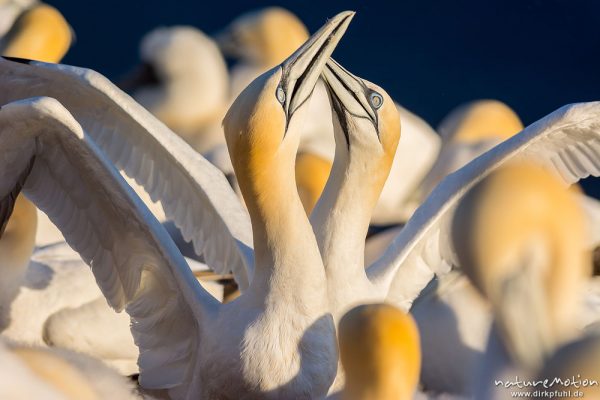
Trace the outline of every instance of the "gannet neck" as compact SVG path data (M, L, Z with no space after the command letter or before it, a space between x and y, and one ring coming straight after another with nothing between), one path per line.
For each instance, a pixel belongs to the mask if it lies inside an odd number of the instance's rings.
M255 98L250 93L255 90L259 90L264 83L255 82L243 92L230 110L226 119L225 125L229 150L238 181L251 218L253 230L255 259L255 274L252 285L262 286L270 281L273 274L285 274L288 279L309 279L318 280L323 273L323 266L312 230L305 213L297 192L294 171L295 157L299 142L299 131L293 127L286 132L285 121L281 105L267 98L261 98L254 104L245 103L244 98ZM244 134L228 123L234 113L240 113L245 117L238 117L236 121L252 121ZM268 97L273 97L275 86L270 90L264 90ZM230 132L240 132L239 136L233 138Z
M25 58L32 58L41 61L57 63L65 55L71 44L72 34L70 27L62 15L54 8L48 5L43 4L35 7L23 13L17 20L0 45L0 53L6 56Z
M590 254L584 249L585 221L574 196L553 176L539 167L529 164L511 164L488 177L467 194L457 209L452 228L456 251L461 266L477 288L490 300L500 333L509 352L516 362L530 368L537 368L554 348L574 334L573 316L578 305L581 288L586 278L591 272Z
M365 239L372 213L390 171L400 136L400 118L394 103L384 90L369 82L364 81L339 68L336 72L328 64L324 75L331 93L332 106L335 111L333 121L336 144L336 151L332 171L321 198L312 214L311 219L316 227L315 231L329 276L342 273L366 277L364 266L364 251ZM370 103L375 95L380 102L375 108ZM354 84L352 96L347 88Z
M407 400L413 398L419 379L421 359L420 350L420 341L417 326L413 318L390 305L384 304L373 304L355 307L342 318L339 329L340 356L346 375L346 383L341 396L343 400Z

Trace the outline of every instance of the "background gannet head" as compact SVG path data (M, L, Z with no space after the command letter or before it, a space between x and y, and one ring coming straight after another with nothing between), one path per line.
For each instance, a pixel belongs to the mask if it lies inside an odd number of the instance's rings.
M354 14L353 12L343 12L331 19L303 45L280 65L266 72L254 80L236 99L230 108L223 122L228 147L235 171L244 195L259 198L267 192L266 188L253 187L252 182L257 183L261 175L287 172L286 162L292 169L297 149L302 124L309 100L318 78L326 62L344 33Z
M334 161L334 171L338 163L368 176L368 181L373 189L367 192L371 195L366 199L374 206L378 199L389 173L396 151L400 137L400 117L397 107L389 95L383 89L376 85L353 75L331 59L322 73L329 89L334 118L334 129L336 140L336 153Z
M271 7L244 14L233 21L218 38L218 42L222 50L226 55L244 59L244 61L269 68L281 62L291 54L306 41L309 36L307 28L294 14L280 7Z
M452 235L459 264L475 286L491 302L499 333L509 353L518 364L534 369L562 342L569 339L575 329L573 319L585 279L591 273L591 256L585 249L585 223L583 214L572 192L565 189L556 177L535 164L515 163L506 166L490 175L467 193L457 208L452 227Z
M215 42L198 29L187 26L175 26L155 29L143 37L140 47L141 58L144 63L122 83L123 88L131 92L134 98L163 122L176 132L183 134L200 129L206 124L222 117L229 94L228 74L225 62Z
M19 16L12 27L0 41L0 54L11 57L24 58L30 58L41 61L54 63L59 62L68 50L73 39L73 31L61 13L53 7L45 4L41 4L28 9Z
M446 116L440 125L438 131L445 142L452 142L471 143L484 140L504 140L509 138L521 131L524 127L518 115L507 105L497 100L478 100L463 105L456 108Z
M419 333L414 319L409 315L390 305L384 304L361 305L348 312L341 320L339 326L339 335L340 357L346 376L346 382L341 398L345 400L389 399L399 400L412 399L419 380L421 359Z

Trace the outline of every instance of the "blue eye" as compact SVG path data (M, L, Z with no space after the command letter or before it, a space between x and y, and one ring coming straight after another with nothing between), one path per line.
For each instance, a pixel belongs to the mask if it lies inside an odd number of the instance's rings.
M276 96L278 100L281 104L284 104L286 99L286 95L284 91L281 87L278 87L276 91Z
M383 104L383 98L379 93L373 92L372 92L369 97L370 102L372 107L376 109L379 109Z

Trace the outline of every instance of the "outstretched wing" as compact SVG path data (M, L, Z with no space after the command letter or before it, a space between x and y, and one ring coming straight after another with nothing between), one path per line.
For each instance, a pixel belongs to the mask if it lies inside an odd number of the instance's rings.
M90 266L98 284L111 306L118 310L126 309L132 319L132 332L140 351L139 363L142 383L147 387L170 387L182 384L188 380L193 369L200 339L199 322L207 320L219 304L198 283L175 245L155 218L65 108L54 99L41 97L23 100L3 106L0 110L0 203L13 202L20 186L25 195L44 211L61 231L68 242Z
M375 282L389 289L388 299L407 308L434 274L446 271L455 263L449 227L454 210L462 196L474 185L498 167L510 160L528 160L537 162L554 172L568 185L590 175L600 176L600 102L591 102L564 106L528 127L518 134L499 144L442 180L416 212L383 255L368 268L368 275Z
M154 201L160 200L167 217L175 222L187 241L192 241L196 251L215 272L222 274L232 272L241 289L245 289L252 274L253 261L251 224L247 213L240 203L224 175L147 111L100 74L88 69L24 60L12 60L0 58L0 104L36 96L47 96L57 99L75 118L101 149L119 169L142 185Z

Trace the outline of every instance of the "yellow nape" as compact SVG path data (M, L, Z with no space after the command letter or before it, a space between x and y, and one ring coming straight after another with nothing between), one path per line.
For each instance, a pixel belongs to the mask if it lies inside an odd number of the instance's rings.
M414 319L409 315L390 305L384 304L360 305L347 313L340 322L339 334L340 357L346 376L346 382L341 398L345 400L412 400L419 381L421 358L419 333Z
M331 162L314 154L308 153L299 153L297 156L295 169L296 181L299 195L307 215L310 215L320 196L327 182L332 166Z
M76 400L96 400L98 397L93 390L87 381L84 375L66 361L54 355L47 350L22 347L13 348L13 353L19 357L30 369L31 371L46 383L54 387L69 399Z
M468 143L497 138L504 140L511 137L519 132L523 129L523 125L517 114L509 107L505 104L499 101L493 100L481 100L462 107L458 110L450 114L459 113L456 117L455 133L451 140L458 142Z
M6 56L30 59L34 59L40 61L56 63L62 59L70 47L72 39L72 32L67 22L60 12L53 7L43 4L35 7L23 13L17 20L6 36L4 45L2 49L2 55Z

